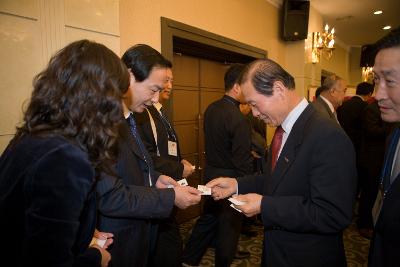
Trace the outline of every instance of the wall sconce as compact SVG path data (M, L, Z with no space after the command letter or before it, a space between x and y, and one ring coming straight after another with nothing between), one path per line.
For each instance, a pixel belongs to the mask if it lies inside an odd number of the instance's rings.
M372 73L373 67L371 67L365 66L367 67L362 67L362 80L363 82L367 82L372 83L373 81L373 71Z
M321 55L324 55L326 59L330 59L333 53L335 40L334 42L334 35L335 31L333 27L329 32L329 27L327 23L325 27L323 33L317 32L313 32L312 35L312 50L311 59L312 63L316 63L320 62Z

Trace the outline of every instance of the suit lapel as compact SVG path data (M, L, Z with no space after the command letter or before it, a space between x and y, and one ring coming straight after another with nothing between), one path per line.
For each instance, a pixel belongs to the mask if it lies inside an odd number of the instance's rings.
M332 112L329 106L322 98L318 98L318 99L320 102L324 107L328 113L330 117L336 121L336 118Z
M276 166L271 176L270 189L270 194L274 193L281 182L283 180L286 173L296 158L297 151L301 144L304 135L305 127L307 122L311 116L315 111L311 104L307 106L307 107L300 116L295 123L286 141L279 157L277 161ZM270 167L270 160L269 165Z

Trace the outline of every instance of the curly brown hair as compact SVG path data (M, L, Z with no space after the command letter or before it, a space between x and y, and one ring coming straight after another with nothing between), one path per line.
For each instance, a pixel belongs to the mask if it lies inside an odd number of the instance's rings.
M96 170L108 170L111 160L115 159L115 145L118 132L118 126L121 121L123 113L121 103L122 96L129 87L129 74L127 69L120 59L109 49L101 44L86 40L81 40L69 44L52 57L47 67L34 78L32 95L28 106L24 114L23 126L18 127L14 141L28 134L42 136L61 135L80 146L83 150L87 152L90 160Z

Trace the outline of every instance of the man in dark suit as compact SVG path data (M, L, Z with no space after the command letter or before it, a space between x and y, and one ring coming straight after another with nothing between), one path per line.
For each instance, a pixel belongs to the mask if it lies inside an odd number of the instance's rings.
M236 193L245 194L236 197L244 205L234 205L247 216L261 214L264 227L264 249L262 266L280 266L335 267L346 266L346 261L342 237L342 231L351 223L356 184L355 153L350 140L341 128L334 122L322 116L303 98L296 93L293 77L276 63L268 59L259 59L246 66L240 83L246 100L252 107L253 114L264 120L267 124L277 127L271 146L270 156L267 163L266 175L239 177L241 178L217 178L206 185L212 187L213 197L218 200Z
M320 93L318 97L312 103L314 107L317 111L321 113L321 115L334 121L338 123L336 112L337 108L341 105L344 99L347 89L345 80L335 75L333 75L328 77L324 80L323 84L320 88Z
M207 108L204 115L204 125L206 161L204 175L204 181L207 182L216 177L225 176L241 176L252 173L251 140L251 128L246 119L240 110L239 105L244 102L242 91L238 83L239 76L244 67L242 64L234 64L227 71L224 76L225 88L225 95L220 99L210 104ZM215 242L215 266L230 266L234 258L239 238L242 218L242 214L231 208L228 201L224 200L216 202L209 198L205 198L203 213L197 221L187 242L184 251L182 259L185 264L194 265L198 265L208 246Z
M358 215L357 224L360 235L366 238L371 239L373 232L373 223L371 211L377 195L380 175L384 159L386 140L392 129L392 125L383 121L381 115L377 101L374 101L365 107L362 117L362 137L359 154L358 161L361 171L359 176L362 180L358 210Z
M367 101L373 93L374 87L371 83L363 82L358 84L356 90L356 95L352 97L337 108L337 114L338 120L340 124L344 130L348 135L353 143L355 148L356 154L359 152L362 135L362 118L363 112L367 105L368 105Z
M146 45L136 45L127 50L122 58L130 72L130 85L128 91L124 94L122 105L126 122L121 124L119 133L118 146L118 157L115 170L118 177L103 175L97 186L99 204L98 208L100 213L98 226L100 230L114 233L114 241L110 251L113 258L113 267L138 266L147 266L154 246L151 241L155 240L157 227L151 223L151 219L169 217L174 204L180 208L185 208L200 201L200 191L188 186L180 186L170 177L159 173L154 170L153 163L139 135L132 111L143 112L145 108L158 101L159 92L165 84L167 63L164 58L154 49ZM167 188L168 184L175 187Z
M371 83L363 82L358 84L356 90L356 95L344 102L337 110L337 114L338 120L343 129L350 138L354 146L356 154L356 161L358 181L357 192L363 191L366 184L366 174L360 164L361 149L361 145L363 138L363 131L362 124L364 112L368 104L367 101L373 93L374 87ZM365 212L362 216L357 217L357 226L359 229L363 229L367 228L367 222L370 216L365 216ZM361 230L360 233L365 234L365 230Z
M369 266L373 267L388 266L400 266L400 245L399 241L400 231L400 180L399 176L400 170L400 158L399 143L400 131L397 127L391 135L386 151L379 189L373 210L373 216L375 225L374 232L370 247ZM377 90L375 98L377 99L381 114L382 119L387 122L400 122L400 28L396 28L376 43L375 45L377 52L373 71L374 75L374 80Z
M171 177L177 180L190 176L194 171L194 166L186 160L181 158L180 149L177 135L172 125L169 121L163 109L163 103L169 100L172 89L173 76L172 71L172 64L168 61L166 72L166 81L163 88L160 93L159 102L147 107L145 112L138 113L134 113L135 119L138 125L138 129L142 139L154 163L155 170ZM175 219L176 209L169 218L158 220L158 233L156 238L155 251L150 265L159 267L163 266L174 267L181 267L182 245L182 241L177 223Z

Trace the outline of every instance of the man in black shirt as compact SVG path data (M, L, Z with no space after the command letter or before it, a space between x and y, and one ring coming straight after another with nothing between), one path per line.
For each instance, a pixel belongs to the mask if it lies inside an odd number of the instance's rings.
M239 108L240 103L244 103L244 100L241 89L238 83L238 79L244 66L239 64L235 64L230 67L226 73L224 78L225 84L225 94L221 99L210 104L205 113L204 120L206 162L204 176L205 183L216 177L224 176L233 177L239 177L252 173L251 142L251 128ZM197 220L183 253L183 262L190 265L198 265L202 257L210 243L215 240L215 266L230 266L233 260L237 247L239 237L242 218L241 214L230 207L227 200L214 201L210 198L206 198L204 205L204 212L201 217Z

